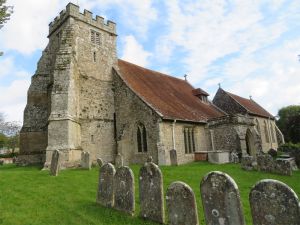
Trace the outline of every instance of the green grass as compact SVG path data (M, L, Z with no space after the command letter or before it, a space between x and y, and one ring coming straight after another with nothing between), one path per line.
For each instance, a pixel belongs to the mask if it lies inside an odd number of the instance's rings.
M136 212L134 217L128 216L114 210L105 208L100 206L95 203L98 178L98 168L94 168L90 171L75 169L61 171L58 177L52 177L48 175L48 171L42 171L36 167L17 167L13 165L0 166L0 224L11 225L25 224L36 225L46 224L49 225L81 224L118 225L128 224L133 225L154 225L155 223L147 222L137 217L139 209L138 198L138 173L140 166L135 165L131 166L135 174L136 190ZM204 225L204 216L200 196L199 183L203 176L207 173L214 170L222 171L228 173L238 184L240 191L244 209L247 224L251 224L251 220L248 197L250 189L257 181L267 178L279 180L289 185L300 197L300 172L294 172L293 177L288 177L253 171L249 172L241 170L239 165L230 164L224 165L214 165L207 163L191 163L193 164L175 167L161 167L164 177L164 189L174 181L180 180L191 186L196 195L200 221L200 223Z

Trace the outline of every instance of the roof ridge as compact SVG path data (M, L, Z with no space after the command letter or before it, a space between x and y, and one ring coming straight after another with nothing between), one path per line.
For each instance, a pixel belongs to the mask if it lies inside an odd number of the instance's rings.
M119 60L132 65L140 68L146 70L156 73L161 76L166 76L180 81L189 83L192 86L190 83L185 80L182 79L178 77L176 77L172 75L163 73L158 71L143 67L133 63L127 61L122 59L117 59Z

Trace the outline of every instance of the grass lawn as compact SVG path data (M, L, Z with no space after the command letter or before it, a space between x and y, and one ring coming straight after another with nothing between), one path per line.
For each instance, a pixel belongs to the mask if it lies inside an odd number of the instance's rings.
M155 223L147 222L137 217L139 209L138 198L138 173L140 166L136 165L131 166L135 174L136 188L136 215L132 217L123 214L111 209L107 209L96 204L95 202L98 178L98 168L94 168L90 171L75 169L61 171L58 177L52 177L48 175L48 171L42 171L37 167L17 167L13 165L0 166L0 224L11 225L25 224L36 225L46 224L49 225L78 224L121 225L125 224L136 225L154 225ZM257 181L267 178L279 180L287 184L300 196L300 171L294 172L293 177L288 177L253 171L249 172L241 170L239 165L230 164L224 165L214 165L202 162L176 167L161 167L164 177L164 190L171 182L179 180L185 182L192 187L196 195L200 220L200 224L204 225L204 214L203 214L199 188L200 179L207 173L214 170L222 171L229 174L237 183L239 187L242 199L247 224L252 224L250 215L250 211L248 197L250 189Z

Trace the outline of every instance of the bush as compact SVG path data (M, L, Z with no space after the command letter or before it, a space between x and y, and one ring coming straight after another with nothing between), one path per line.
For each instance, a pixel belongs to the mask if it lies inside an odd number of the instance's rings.
M18 154L16 153L9 153L7 154L0 154L0 158L10 158L17 157Z
M279 145L278 151L286 153L290 153L296 151L300 151L300 143L296 144L290 143L286 143L284 144L280 146Z

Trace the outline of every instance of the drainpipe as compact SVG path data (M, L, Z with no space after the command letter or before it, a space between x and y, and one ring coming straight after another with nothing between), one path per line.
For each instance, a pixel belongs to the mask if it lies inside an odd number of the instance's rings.
M176 119L175 119L172 125L172 135L173 149L176 150L175 137L175 129Z

